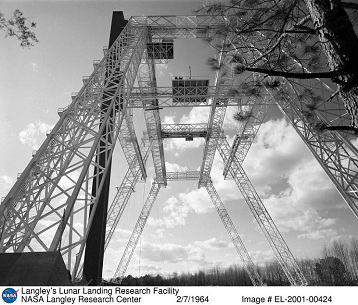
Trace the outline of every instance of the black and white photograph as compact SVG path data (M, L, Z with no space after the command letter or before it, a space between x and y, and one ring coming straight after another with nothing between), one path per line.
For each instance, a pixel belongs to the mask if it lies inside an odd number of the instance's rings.
M230 304L282 304L301 303L356 304L351 295L358 281L358 0L104 0L0 0L0 285L3 303L55 304L112 303L170 304L183 303Z

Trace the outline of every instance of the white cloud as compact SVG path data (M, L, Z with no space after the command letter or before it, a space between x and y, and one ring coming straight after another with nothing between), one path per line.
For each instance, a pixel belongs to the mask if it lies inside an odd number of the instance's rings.
M214 158L213 165L210 176L211 176L215 188L219 194L221 199L223 202L227 200L234 200L241 199L242 197L240 192L234 180L225 180L223 174L224 164L218 152L215 156Z
M215 238L211 238L211 239L203 241L198 241L194 242L194 245L205 248L210 249L214 249L216 250L225 248L232 247L232 244L225 241L219 240Z
M142 258L154 262L159 262L178 263L187 261L192 262L201 262L205 260L205 256L203 252L200 248L193 245L181 246L183 245L169 243L165 244L152 244L144 243L141 248L141 252Z
M164 236L165 229L163 229L159 228L161 229L157 229L156 228L154 237L157 238L163 238Z
M190 112L188 115L185 115L180 118L180 124L195 124L208 123L210 108L208 107L194 107Z
M108 245L108 251L107 249L106 255L110 255L114 254L112 252L117 251L119 251L117 255L122 255L125 247L127 244L129 240L132 233L132 231L128 230L121 229L117 227L114 232L112 236ZM108 254L111 253L112 253L112 254Z
M11 177L4 175L3 174L0 178L0 183L2 183L8 186L12 185L13 183L13 179Z
M281 229L286 231L290 230L294 230L306 232L318 232L314 234L301 235L309 238L315 236L323 236L323 232L330 233L334 232L326 229L335 225L338 219L331 218L324 218L322 212L332 208L340 206L341 199L332 184L328 179L323 171L315 160L304 160L294 168L288 174L287 182L289 186L277 195L272 195L268 198L264 200L264 202L271 215ZM321 231L324 227L326 231Z
M193 213L204 214L210 211L214 207L206 189L202 188L185 193L179 193L178 196L172 196L165 202L165 206L163 209L163 211L168 214L163 217L155 219L151 217L148 218L148 225L154 227L161 227L172 228L179 225L185 225L185 220L189 213Z
M303 160L302 163L294 168L289 175L287 182L291 185L292 189L291 195L295 200L300 202L300 206L311 207L313 205L318 208L329 208L335 205L337 201L341 201L339 196L332 183L328 178L323 170L315 159Z
M238 108L236 107L227 107L225 118L223 124L223 128L226 130L236 130L239 128L240 124L236 121L233 119L234 115L238 110Z
M292 127L284 119L278 120L271 120L263 124L259 130L255 141L252 145L248 154L244 162L244 169L248 174L254 185L267 185L268 180L271 183L280 181L280 179L287 177L292 170L304 160L311 158L308 150L305 146L300 138Z
M250 180L262 198L264 204L281 231L289 231L294 230L307 233L307 234L301 234L301 238L312 238L329 234L333 234L337 219L328 217L323 213L329 209L341 207L341 199L334 187L319 164L309 152L301 139L290 125L283 119L278 120L270 120L262 125L247 157L244 164L245 170ZM222 175L223 163L219 157L215 156L211 175L217 189L223 200L238 198L238 188L233 181L224 180ZM309 235L308 233L314 231L320 233Z
M37 123L31 123L27 125L26 129L22 130L19 134L19 139L21 143L30 147L33 149L38 149L43 141L45 137L47 131L51 129L54 126L40 121L35 122Z
M14 183L14 180L10 177L5 175L1 175L3 176L0 176L0 197L5 197L10 190Z
M317 239L330 237L334 237L337 235L337 231L333 229L324 229L320 230L315 230L315 231L299 235L298 234L298 238L304 239L303 238L316 240Z
M33 71L33 72L37 72L38 71L38 67L37 63L33 62L30 62L30 65Z
M59 219L53 220L51 220L48 218L44 219L42 219L37 223L36 227L36 231L38 236L45 245L50 246L51 243L54 237L59 224ZM34 237L31 244L30 244L32 248L37 250L38 251L43 251L43 246L38 244L37 240ZM66 241L65 236L66 233L64 233L64 238L63 236L62 240L65 244ZM38 234L40 231L44 230L41 234ZM57 223L54 225L52 224Z
M183 172L188 171L188 167L186 166L182 166L176 163L173 163L165 162L165 164L167 172Z
M194 138L193 141L187 141L183 138L172 138L168 139L165 139L163 143L164 143L164 149L172 152L178 157L180 152L190 149L197 149L201 146L202 146L204 142L204 138Z
M276 257L272 250L268 250L264 251L250 251L248 252L250 257L254 263L258 264L262 264L266 263L270 261L276 260Z
M122 229L117 226L117 227L114 231L113 237L119 238L123 238L124 240L128 241L132 232L133 231L129 230Z
M59 185L62 189L67 190L73 188L76 184L80 175L80 171L74 171L65 176L63 176L60 181L59 184Z
M163 210L169 214L161 218L155 219L151 217L149 217L147 222L149 226L156 227L161 227L172 228L179 225L184 225L185 223L185 219L190 211L190 209L187 205L180 203L178 199L177 198L173 196L168 199L165 203L166 205Z
M170 75L168 73L168 65L166 64L157 64L156 66L155 64L156 76L158 77L162 77Z
M328 229L336 224L336 219L324 217L321 211L338 206L341 200L334 187L318 163L310 154L303 142L285 119L268 121L262 125L244 164L244 168L253 184L261 195L267 197L263 201L273 219L281 231L297 230L303 232L322 232L315 235L302 234L301 238L307 238L332 233ZM271 192L276 187L276 193Z
M189 207L193 212L200 214L204 214L213 209L214 207L212 202L205 188L200 188L202 189L196 189L187 193L180 193L179 196L180 201L185 205Z
M278 226L282 232L287 231L294 230L304 232L309 232L332 226L336 224L337 220L333 218L323 218L318 211L312 208L308 209L298 205L294 207L294 203L288 201L290 197L286 198L284 197L282 198L272 197L268 200L265 200L266 205L268 210L275 222Z
M166 115L168 116L164 116L162 120L162 124L175 124L175 120L176 116L174 115L170 116Z

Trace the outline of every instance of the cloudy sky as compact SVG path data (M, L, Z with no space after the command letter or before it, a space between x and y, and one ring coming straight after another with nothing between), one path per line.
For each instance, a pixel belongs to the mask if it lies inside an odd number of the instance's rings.
M22 49L15 39L0 37L0 135L2 142L0 149L0 196L4 198L19 174L31 159L32 151L41 145L46 133L58 120L57 109L69 105L71 92L79 91L82 85L82 77L92 73L92 61L103 57L102 46L108 45L112 10L123 10L126 17L142 15L178 15L189 14L201 4L195 1L40 1L0 1L2 10L8 17L17 7L32 21L37 23L36 35L41 42L30 49ZM244 168L296 258L318 257L323 245L337 238L348 239L356 235L358 223L320 167L298 136L278 110L272 107L244 163ZM171 182L166 189L161 190L128 269L133 274L182 272L240 263L237 255L205 189L197 189L197 182ZM247 249L255 262L260 263L273 259L273 253L253 217L234 182L222 178L223 163L217 153L212 171L212 179ZM203 42L194 40L175 41L175 59L168 65L157 66L158 85L168 87L172 76L188 75L190 65L193 74L213 80L213 76L204 61L212 52ZM150 188L150 181L153 176L153 166L150 159L148 166L149 177L147 182L138 184L105 257L104 277L112 276ZM186 142L182 139L165 140L165 154L168 171L198 170L202 162L203 139ZM166 123L207 123L209 109L201 108L181 110L175 109L161 111L162 121ZM113 195L128 167L118 146L115 157L111 191ZM238 127L232 120L233 109L229 108L224 126L230 140ZM140 135L145 125L142 112L135 111L137 134Z

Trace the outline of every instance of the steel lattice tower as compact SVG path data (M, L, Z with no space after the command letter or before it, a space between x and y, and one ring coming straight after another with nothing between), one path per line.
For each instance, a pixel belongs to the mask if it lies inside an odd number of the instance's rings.
M306 103L299 99L290 100L275 99L268 94L263 98L253 100L230 97L229 92L233 85L233 70L217 72L215 86L209 86L206 82L184 77L173 81L173 87L157 88L154 64L166 62L173 56L173 38L201 38L204 29L214 28L223 22L220 16L158 16L153 17L132 17L100 61L95 63L92 75L85 80L82 89L76 94L68 107L59 111L60 118L0 206L0 252L60 251L74 279L82 274L85 248L90 248L88 241L96 213L101 207L101 197L106 190L114 147L118 141L123 149L128 165L128 169L114 199L102 224L104 235L103 246L107 247L138 180L147 177L146 162L151 152L155 170L155 179L114 277L121 278L124 274L158 193L169 181L184 180L198 180L198 187L205 187L254 285L262 285L261 280L210 178L210 173L216 150L220 153L225 165L224 176L235 181L289 280L292 285L306 285L306 281L292 254L242 167L242 163L266 114L269 105L276 104L289 120L357 217L358 186L356 178L358 174L358 151L352 143L353 134L330 131L319 133L315 131L313 122L319 120L330 126L346 125L349 116L340 100L336 98L332 99L333 107L323 103L317 106L310 117L305 116ZM200 137L205 139L202 163L199 172L176 173L166 171L163 146L163 139L178 137L189 139ZM208 124L180 124L170 125L161 123L160 110L165 107L210 107ZM238 130L232 147L228 143L222 128L227 106L247 107L255 114ZM136 135L131 114L134 108L143 108L147 131L139 141ZM311 86L325 95L331 94L332 89L318 79ZM288 92L298 90L298 85L287 81L283 84ZM225 62L227 53L220 52L218 62Z

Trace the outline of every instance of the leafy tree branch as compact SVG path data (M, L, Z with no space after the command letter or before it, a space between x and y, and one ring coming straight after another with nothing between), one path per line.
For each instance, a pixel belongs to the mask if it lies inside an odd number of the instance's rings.
M32 29L36 28L36 22L29 22L27 18L23 16L23 13L17 9L13 12L13 16L11 18L7 19L4 14L0 11L0 30L6 33L5 37L15 37L20 41L20 45L24 48L25 47L29 48L35 44L33 43L38 43L39 41L36 36Z
M231 0L224 4L220 3L204 6L199 12L222 17L223 23L216 29L207 31L205 39L213 46L220 36L222 41L225 36L228 53L242 58L237 63L234 71L239 74L245 71L254 73L256 78L261 75L261 79L268 76L285 78L306 79L328 78L337 85L337 91L352 119L351 123L353 128L358 128L358 56L358 38L351 21L345 10L347 9L356 11L358 6L356 3L346 2L339 0L279 0L275 1L259 0ZM213 69L223 69L225 64L217 65L213 60L209 63ZM218 50L222 49L218 46Z

